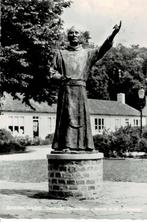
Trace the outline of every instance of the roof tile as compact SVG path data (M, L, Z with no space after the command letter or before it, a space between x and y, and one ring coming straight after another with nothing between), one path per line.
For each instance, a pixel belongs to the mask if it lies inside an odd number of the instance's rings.
M140 114L141 113L137 110L126 104L116 101L104 100L100 100L90 99L88 100L89 106L89 110L90 114L97 115L95 114L106 115L112 115L131 116L139 116ZM35 100L30 100L31 105L36 109L34 111L32 108L27 105L23 103L22 102L22 98L21 100L15 99L9 94L5 93L5 99L2 99L2 103L1 108L2 111L24 112L34 112L51 113L55 113L56 111L56 104L54 104L51 106L44 102L39 103L34 101Z

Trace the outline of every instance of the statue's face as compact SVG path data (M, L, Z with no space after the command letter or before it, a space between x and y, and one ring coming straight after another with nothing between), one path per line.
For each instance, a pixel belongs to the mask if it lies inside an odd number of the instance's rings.
M68 39L70 43L70 45L71 45L75 46L79 44L80 40L80 33L76 28L72 27L69 31L68 34Z

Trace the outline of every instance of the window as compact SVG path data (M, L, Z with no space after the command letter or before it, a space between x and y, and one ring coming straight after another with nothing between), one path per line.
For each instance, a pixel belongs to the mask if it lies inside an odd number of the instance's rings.
M20 132L19 131L19 127L18 126L14 126L14 131Z
M12 133L14 135L23 135L24 133L24 117L22 116L10 116L8 117L9 125L8 123L8 128Z
M104 128L104 118L95 118L94 122L95 120L95 130L99 132L101 132Z
M134 126L139 126L139 120L138 119L134 119Z
M129 124L129 119L125 119L125 123L127 127Z
M12 133L13 131L13 126L11 125L12 126L8 126L8 128Z
M20 133L23 134L24 134L24 126L20 126Z

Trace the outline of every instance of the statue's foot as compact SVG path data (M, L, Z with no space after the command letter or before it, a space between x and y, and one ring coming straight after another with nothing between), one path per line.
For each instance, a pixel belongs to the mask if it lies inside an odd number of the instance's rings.
M95 149L91 148L87 148L84 150L89 151L93 151Z
M57 154L70 153L71 152L69 148L65 148L67 149L58 150L54 150L50 152L53 154Z
M89 153L97 153L98 151L94 149L90 148L86 148L86 150L85 151Z
M69 148L65 148L67 149L63 149L62 152L65 153L70 153L71 152Z

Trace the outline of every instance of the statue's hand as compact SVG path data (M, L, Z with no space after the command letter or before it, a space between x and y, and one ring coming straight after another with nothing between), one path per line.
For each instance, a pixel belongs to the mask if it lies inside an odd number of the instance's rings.
M64 76L62 76L61 79L63 82L67 82L72 79Z
M118 26L117 24L112 28L114 29L112 34L113 34L114 37L120 30L122 22L120 20L120 24Z

